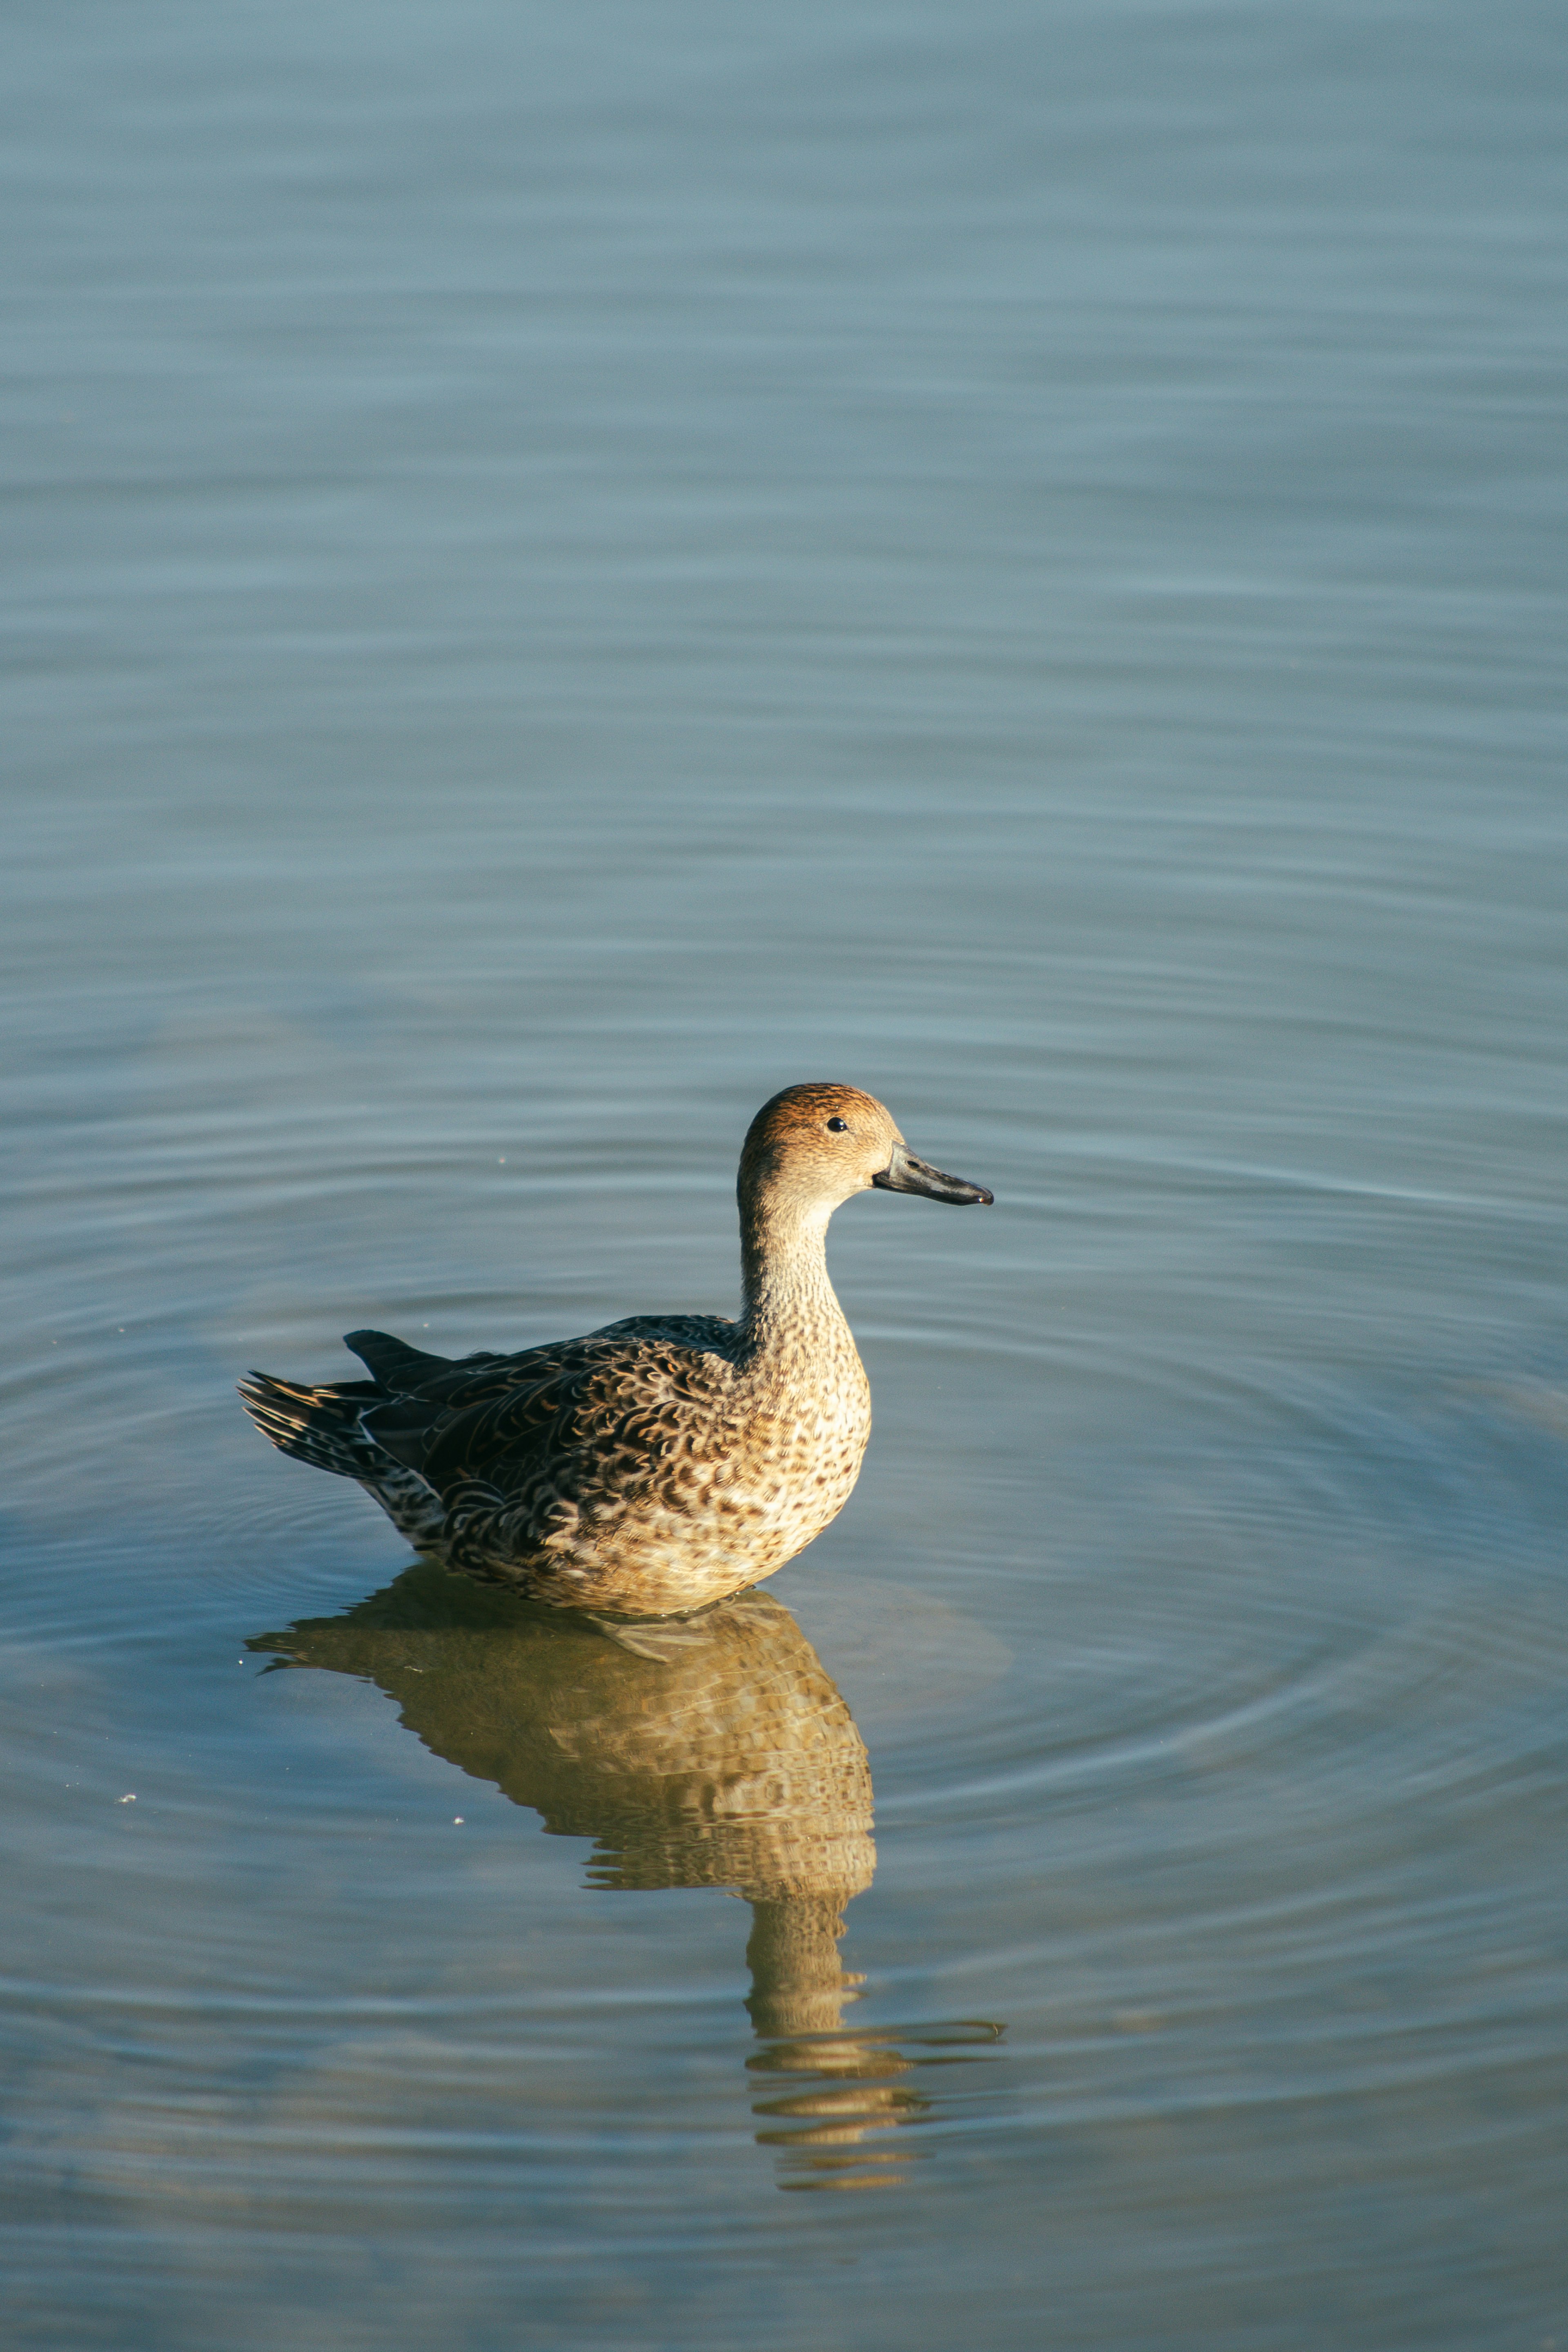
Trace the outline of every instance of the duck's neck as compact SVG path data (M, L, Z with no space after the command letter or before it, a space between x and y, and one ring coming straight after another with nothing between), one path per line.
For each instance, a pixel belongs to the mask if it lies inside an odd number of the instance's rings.
M825 1237L832 1208L813 1203L803 1211L793 1204L763 1200L742 1204L742 1324L755 1346L763 1351L787 1343L832 1349L849 1330L827 1274Z

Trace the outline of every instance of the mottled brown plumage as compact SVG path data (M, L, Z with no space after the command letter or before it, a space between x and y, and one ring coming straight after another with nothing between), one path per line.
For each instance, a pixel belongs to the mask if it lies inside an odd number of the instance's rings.
M991 1193L915 1160L884 1107L848 1087L810 1084L787 1088L762 1108L746 1137L739 1174L744 1304L740 1318L632 1317L584 1337L510 1355L478 1354L452 1363L373 1331L348 1335L373 1381L308 1389L252 1373L240 1391L255 1421L282 1450L363 1483L410 1540L469 1575L510 1585L552 1605L636 1615L674 1615L705 1606L765 1578L803 1549L836 1517L854 1486L870 1428L869 1393L862 1364L827 1276L824 1240L832 1212L845 1198L873 1186L958 1202L990 1202Z

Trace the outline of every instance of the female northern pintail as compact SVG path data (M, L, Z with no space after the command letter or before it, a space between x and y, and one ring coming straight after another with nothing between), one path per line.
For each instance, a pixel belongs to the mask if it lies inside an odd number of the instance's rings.
M872 1186L959 1203L991 1203L989 1190L943 1174L911 1155L884 1106L852 1087L816 1083L785 1088L759 1111L746 1136L738 1177L744 1307L740 1317L632 1316L584 1337L507 1355L481 1351L453 1362L375 1331L351 1332L346 1340L373 1379L310 1388L251 1373L239 1391L255 1423L286 1454L360 1481L412 1543L453 1568L557 1606L636 1616L687 1613L760 1581L800 1551L835 1518L854 1486L870 1430L869 1385L826 1267L826 1224L841 1202Z

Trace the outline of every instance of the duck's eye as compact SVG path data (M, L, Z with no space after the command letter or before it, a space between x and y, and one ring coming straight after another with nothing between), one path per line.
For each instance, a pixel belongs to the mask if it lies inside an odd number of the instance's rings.
M826 1124L828 1131L841 1133L847 1131L847 1122L841 1118L836 1116L829 1118Z

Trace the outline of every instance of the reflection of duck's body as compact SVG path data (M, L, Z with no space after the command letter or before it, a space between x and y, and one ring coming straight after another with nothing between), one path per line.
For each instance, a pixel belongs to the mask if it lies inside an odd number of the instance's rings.
M350 1335L373 1380L310 1389L252 1374L241 1391L253 1419L283 1451L364 1484L410 1540L471 1575L509 1584L554 1606L657 1615L696 1610L768 1576L813 1539L842 1508L857 1476L869 1431L869 1394L859 1357L826 1273L825 1234L835 1206L872 1185L956 1202L990 1202L991 1193L915 1160L883 1106L850 1087L792 1087L763 1108L747 1136L739 1175L744 1302L742 1317L633 1317L580 1339L510 1356L481 1354L451 1363L374 1331Z
M750 2016L765 2046L753 2055L762 2139L780 2149L792 2186L862 2186L894 2177L914 2143L893 2129L929 2112L917 2070L995 2037L989 2026L927 2027L913 2034L846 2027L842 2012L854 1983L839 1968L845 1906L873 1880L872 1787L867 1753L847 1706L792 1615L769 1596L749 1592L681 1625L604 1629L583 1618L540 1609L421 1562L384 1591L338 1618L310 1621L250 1643L296 1665L322 1667L372 1680L398 1702L404 1721L432 1751L542 1815L548 1832L595 1841L588 1874L596 1885L623 1889L726 1887L752 1905ZM928 2056L906 2054L909 2042L934 2046Z
M426 1566L413 1568L388 1591L338 1619L310 1621L252 1646L374 1681L399 1702L403 1720L434 1751L541 1814L550 1832L595 1839L594 1883L614 1888L719 1887L738 1890L753 1906L752 2008L760 2032L797 2033L838 2026L844 1989L837 1950L846 1905L873 1879L872 1789L866 1751L848 1709L791 1614L768 1596L752 1593L668 1634L656 1654L628 1650L590 1624L531 1611Z

